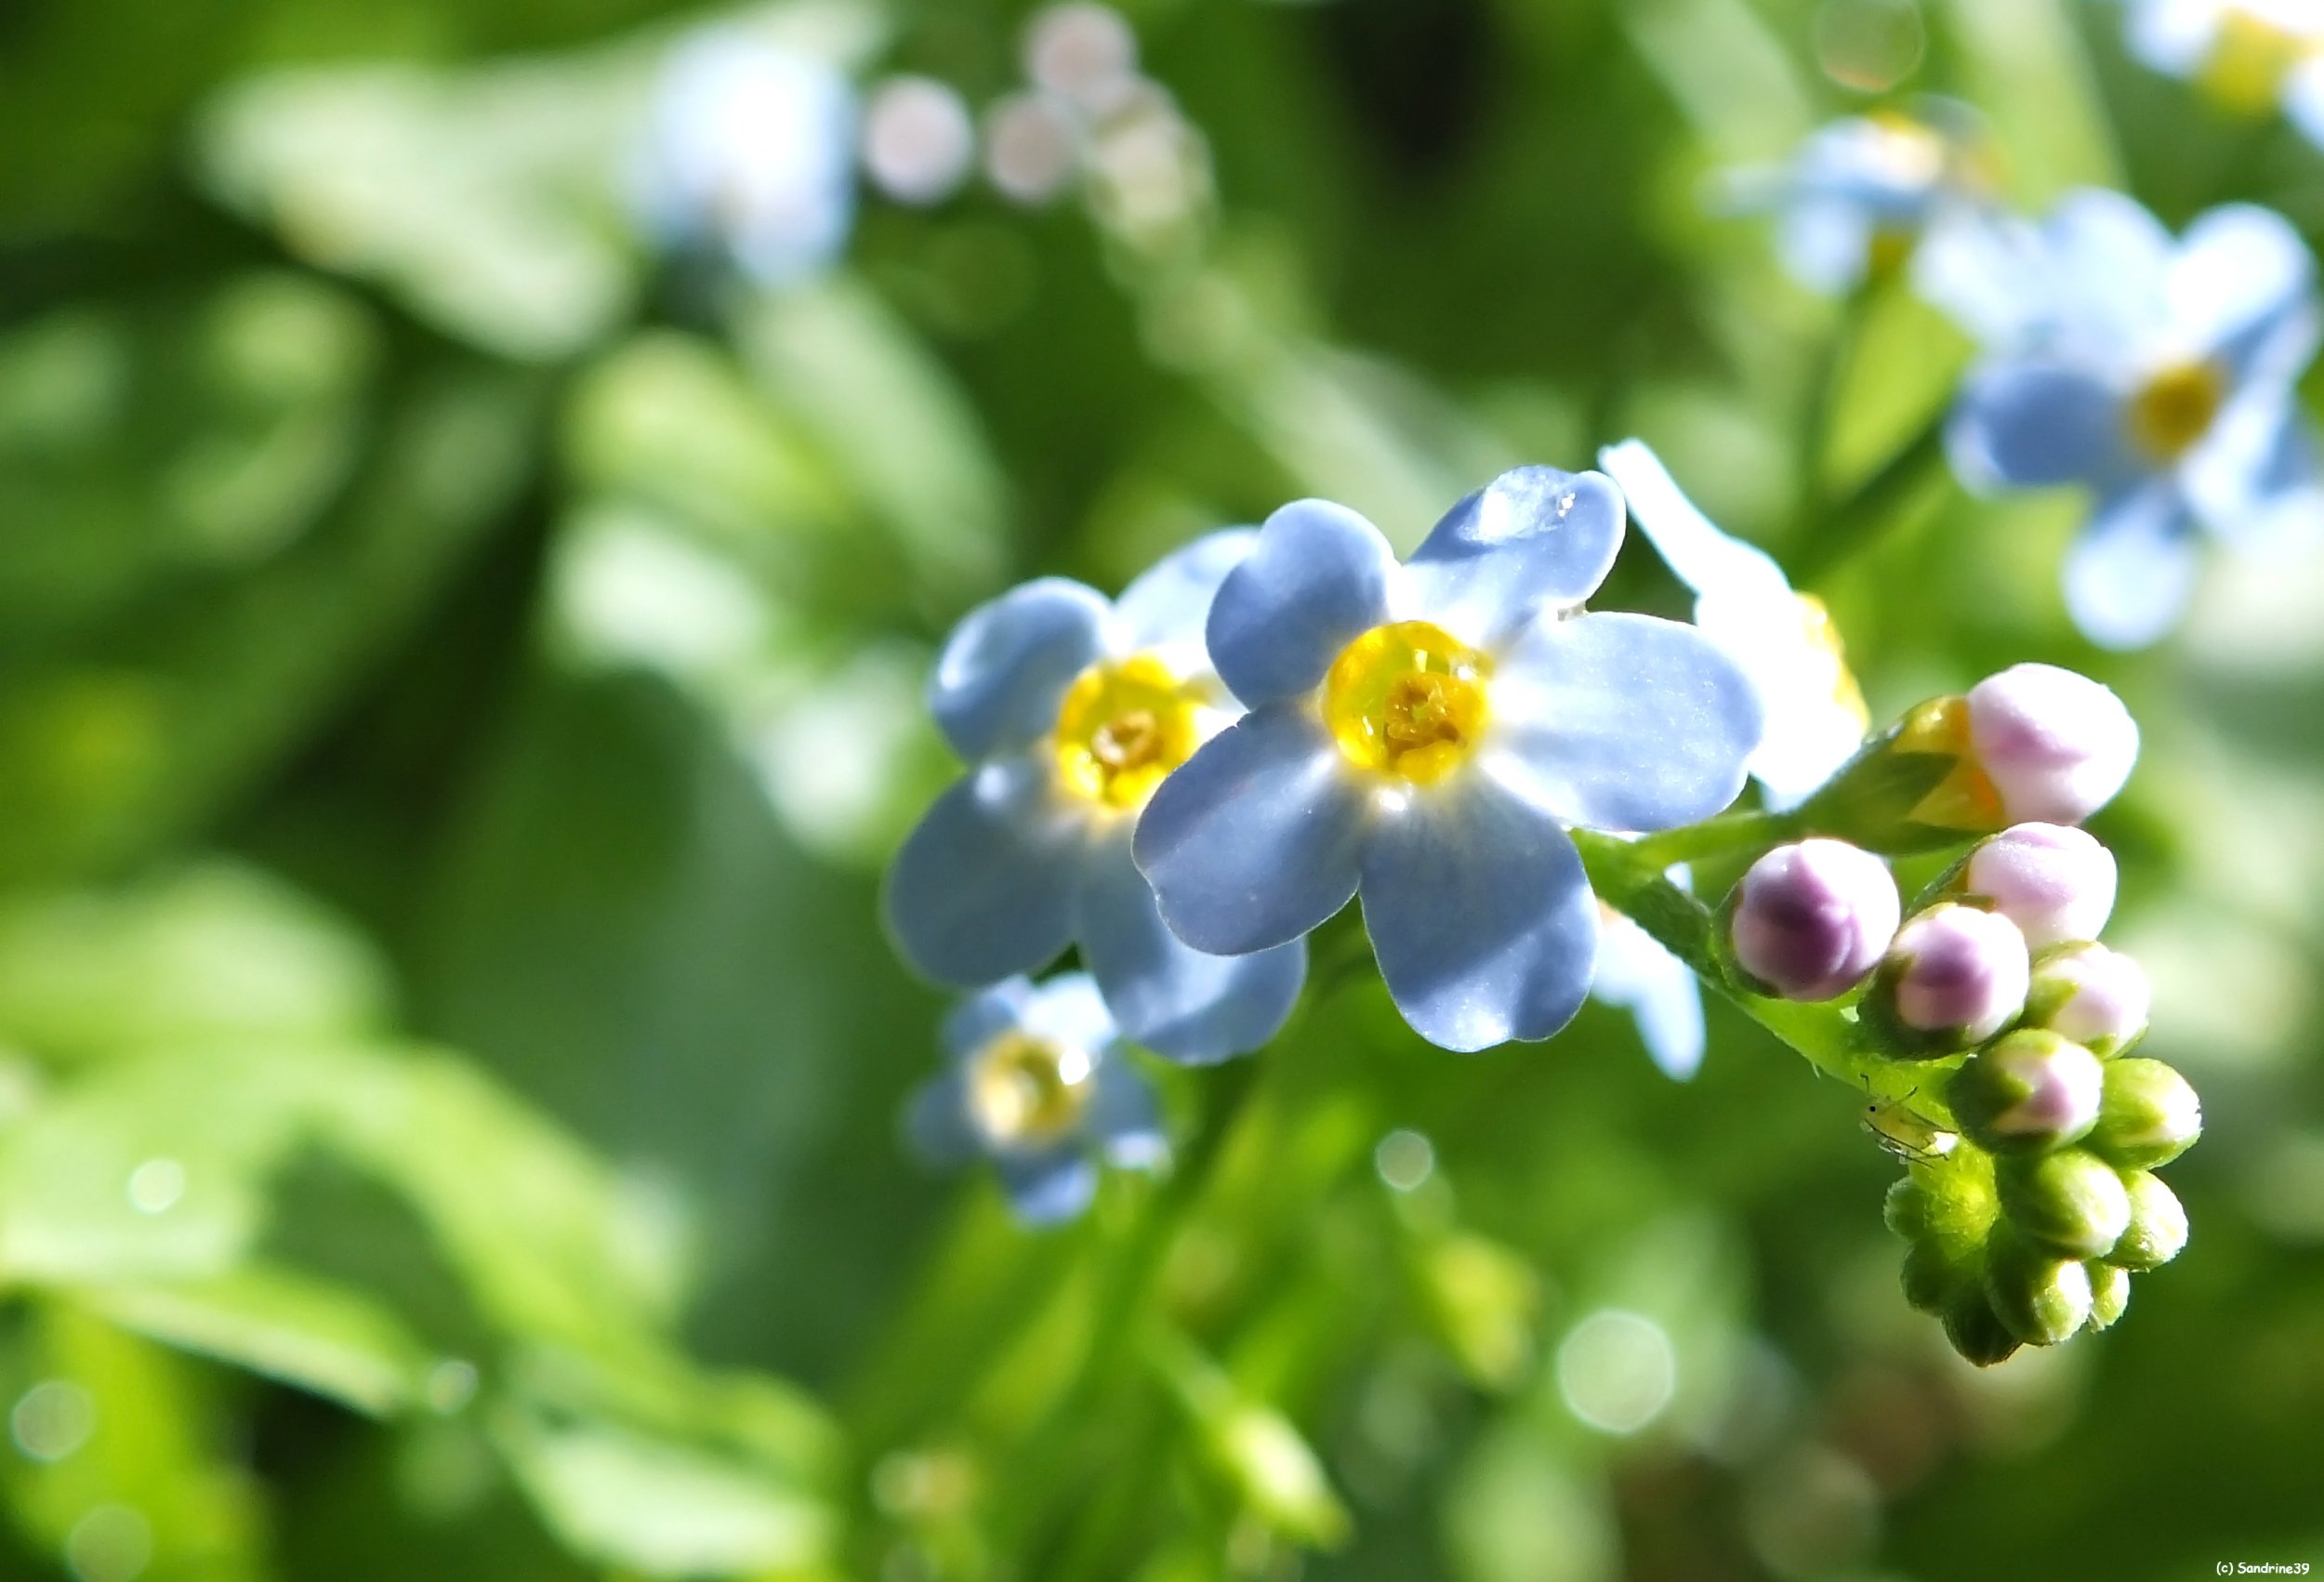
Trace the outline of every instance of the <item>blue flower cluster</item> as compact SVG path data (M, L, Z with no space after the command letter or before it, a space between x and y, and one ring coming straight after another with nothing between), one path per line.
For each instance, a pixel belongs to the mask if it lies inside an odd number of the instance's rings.
M1963 388L1947 436L1956 472L1974 490L2080 485L2094 496L2093 513L2063 568L2067 607L2082 632L2105 647L2139 648L2160 639L2179 621L2191 595L2204 539L2253 545L2324 519L2324 473L2296 395L2324 328L2312 255L2290 223L2265 208L2236 204L2204 214L2178 239L2131 197L2096 189L2068 193L2041 219L2023 218L1958 189L1935 131L1921 130L1913 161L1903 130L1876 172L1835 158L1832 146L1874 147L1871 121L1842 121L1811 138L1785 180L1771 186L1796 272L1816 287L1837 291L1908 263L1912 284L1979 341L1984 354ZM2252 28L2304 45L2279 59L2274 83L2317 76L2324 22L2277 18L2268 6L2166 3L2143 7L2141 30L2208 28L2229 55L2251 45ZM1847 268L1797 269L1800 236L1844 237ZM1863 261L1883 245L1893 250L1882 269ZM1921 174L1917 185L1901 181L1908 163Z
M1305 936L1357 897L1382 978L1407 1023L1432 1043L1462 1052L1558 1033L1591 989L1599 956L1601 916L1568 827L1647 833L1694 823L1727 808L1743 786L1771 712L1751 672L1704 630L1644 615L1585 612L1625 536L1624 495L1604 475L1525 467L1458 503L1407 562L1356 512L1317 500L1286 506L1258 530L1216 533L1167 558L1114 600L1063 578L1032 581L970 613L946 644L930 686L933 716L970 768L905 842L889 877L886 915L903 955L926 977L968 989L1037 970L1076 946L1092 995L1125 1039L1185 1063L1209 1062L1259 1048L1283 1024L1305 976ZM1019 1059L1023 1028L993 1021L982 1039L954 1039L966 1070ZM1004 1128L984 1127L986 1151L1000 1149Z
M2257 115L2279 109L2312 140L2324 147L2324 10L2309 0L2128 0L2125 33L2133 53L2154 70L2195 83L2209 98L2234 112Z

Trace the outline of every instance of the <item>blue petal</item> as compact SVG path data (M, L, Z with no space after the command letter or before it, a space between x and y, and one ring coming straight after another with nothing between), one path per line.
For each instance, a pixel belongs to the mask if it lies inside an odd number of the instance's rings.
M1593 472L1576 474L1543 466L1512 469L1459 503L1438 524L1408 562L1419 607L1429 619L1481 646L1498 647L1540 613L1577 607L1601 585L1619 550L1624 532L1624 499L1610 479Z
M1036 1154L1002 1154L996 1162L1005 1190L1019 1219L1029 1226L1048 1226L1076 1218L1088 1208L1097 1186L1097 1167L1076 1147Z
M1860 285L1868 274L1876 223L1870 209L1849 197L1817 194L1800 198L1788 208L1777 227L1776 246L1787 271L1801 284L1824 296L1843 296Z
M1219 956L1198 952L1177 938L1163 921L1152 890L1133 862L1126 838L1092 851L1077 908L1076 934L1085 958L1126 1035L1132 1041L1185 1064L1208 1064L1258 1049L1279 1031L1297 997L1305 976L1306 948L1303 939L1247 956Z
M959 1074L949 1072L916 1088L907 1104L904 1125L907 1145L918 1157L937 1166L956 1166L980 1154L984 1146L970 1117Z
M1259 708L1212 740L1160 786L1140 820L1133 849L1136 862L1154 888L1166 923L1186 943L1216 955L1243 955L1287 943L1309 931L1342 907L1354 891L1368 801L1338 748L1304 705L1286 702Z
M1698 596L1718 593L1750 597L1796 610L1792 589L1778 564L1763 550L1717 528L1684 494L1651 448L1635 439L1601 450L1600 464L1622 490L1631 518L1676 577Z
M1051 801L1045 768L1028 758L993 761L957 783L939 798L904 844L890 873L884 899L889 927L907 962L929 979L971 988L1042 967L1062 952L1070 939L1071 902L1078 881L1077 848Z
M2293 71L2285 82L2282 94L2282 105L2287 117L2314 144L2324 148L2324 60L2313 57Z
M2070 328L2097 353L2116 353L2151 339L2158 327L2167 323L2171 306L2170 281L2176 244L2168 230L2137 201L2111 189L2080 189L2063 197L2042 223L2048 251L2040 278L2027 283L2041 295L2048 312L2061 328Z
M1630 1010L1644 1044L1657 1067L1675 1080L1688 1080L1698 1068L1705 1049L1706 1032L1700 988L1693 970L1632 921L1618 915L1604 921L1591 995L1604 1003Z
M1023 976L1013 976L958 1001L944 1019L941 1035L943 1048L956 1060L965 1060L1005 1032L1021 1026L1035 992L1032 983Z
M1252 529L1233 529L1209 534L1164 558L1128 587L1115 604L1111 647L1120 655L1190 645L1208 668L1202 651L1209 610L1221 583L1255 547L1259 534Z
M1950 419L1947 437L1956 469L1972 486L2042 487L2075 482L2105 483L2135 473L2139 467L2126 447L2123 400L2116 390L2080 369L2049 363L2019 363L1998 365L1972 378Z
M1469 1053L1508 1041L1546 1039L1568 1023L1589 991L1597 944L1599 915L1578 852L1550 816L1480 775L1463 775L1415 799L1398 815L1381 819L1367 847L1362 868L1362 909L1383 980L1405 1019L1424 1039L1448 1049Z
M2315 261L2298 232L2275 212L2251 204L2229 204L2207 212L2187 230L2173 263L2169 282L2174 322L2194 346L2224 355L2232 366L2240 371L2273 336L2273 328L2285 315L2307 308L2314 292Z
M1169 1148L1160 1112L1151 1087L1126 1058L1116 1057L1103 1061L1098 1070L1092 1104L1085 1124L1086 1135L1112 1165L1135 1168L1155 1168L1168 1161Z
M1061 973L1037 985L1021 1019L1023 1031L1034 1038L1101 1057L1117 1046L1120 1035L1117 1022L1090 974L1084 972Z
M1208 652L1221 680L1249 707L1308 692L1320 684L1334 659L1352 639L1390 618L1392 597L1401 576L1393 550L1375 527L1353 511L1327 502L1309 500L1287 505L1269 517L1251 553L1225 578L1207 621Z
M1763 713L1756 691L1743 671L1696 628L1631 613L1592 613L1536 627L1504 656L1491 684L1491 718L1481 759L1490 772L1564 821L1604 829L1648 832L1695 822L1727 808L1743 787L1747 762L1763 736Z
M2197 526L2178 488L2166 479L2109 500L2070 547L2064 565L2065 600L2077 626L2097 645L2119 650L2141 649L2161 639L2178 623L2189 600L2198 568Z
M1103 597L1077 582L1051 577L1026 583L972 611L957 626L945 645L930 685L929 705L941 730L962 758L974 761L1031 742L1053 728L1063 693L1079 673L1100 656L1109 607Z

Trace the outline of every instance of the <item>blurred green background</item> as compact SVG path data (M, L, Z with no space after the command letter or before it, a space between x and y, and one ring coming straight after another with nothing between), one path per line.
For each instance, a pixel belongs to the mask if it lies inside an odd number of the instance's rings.
M2219 200L2259 199L2324 237L2324 156L2276 124L2230 120L2124 58L2119 7L2053 0L1150 0L1123 7L1189 129L1158 189L1124 179L1030 210L978 184L927 208L865 195L844 262L788 290L718 290L640 237L621 188L663 51L706 17L652 0L12 0L0 7L0 1575L48 1578L1370 1579L2191 1577L2223 1562L2324 1562L2324 554L2213 567L2190 629L2147 656L2102 658L2070 633L2053 572L2077 501L1972 502L1941 478L1903 493L1839 556L1801 503L1871 474L1944 407L1969 346L1899 288L1878 296L1837 372L1829 447L1801 441L1839 316L1779 274L1763 226L1708 214L1705 181L1887 94L1952 93L1990 116L2024 204L2083 181L2124 186L2175 225ZM1110 1185L1084 1224L1025 1235L984 1180L931 1180L897 1143L899 1101L933 1067L939 999L905 978L875 921L878 867L951 769L917 701L932 647L962 611L1021 575L1059 571L1112 589L1168 547L1312 493L1357 506L1407 547L1456 496L1519 461L1572 467L1637 432L1717 519L1789 556L1810 551L1878 715L2028 657L2084 667L2124 692L2147 733L2143 771L2098 824L2126 873L2119 936L2158 980L2155 1048L2202 1088L2210 1136L2173 1173L2195 1238L2114 1331L1975 1374L1901 1300L1879 1202L1895 1167L1857 1127L1854 1096L1721 1008L1696 1082L1655 1073L1624 1016L1594 1008L1555 1042L1453 1058L1409 1035L1368 977L1325 995L1255 1062L1158 1076L1198 1171ZM1021 5L803 0L758 19L875 80L925 73L980 107L1021 86ZM1682 613L1680 590L1633 548L1608 600Z

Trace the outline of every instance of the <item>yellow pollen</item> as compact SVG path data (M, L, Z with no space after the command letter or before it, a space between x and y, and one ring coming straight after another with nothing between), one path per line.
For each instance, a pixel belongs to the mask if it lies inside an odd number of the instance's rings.
M1323 718L1345 757L1356 766L1420 784L1435 784L1462 763L1473 749L1486 721L1486 689L1491 661L1431 623L1413 621L1377 626L1348 644L1328 671L1323 692Z
M1141 654L1116 664L1099 663L1084 671L1067 690L1053 734L1059 775L1069 792L1118 811L1141 809L1161 781L1191 757L1199 744L1200 689L1185 684L1154 655Z
M1860 730L1869 730L1870 714L1858 682L1848 665L1842 638L1825 603L1813 594L1796 594L1802 620L1810 646L1829 660L1829 696L1845 712L1854 717Z
M2242 8L2230 8L2224 17L2211 54L2197 77L2198 86L2216 102L2236 112L2257 116L2271 112L2277 105L2286 78L2324 46L2324 41L2303 34Z
M2127 413L2128 427L2134 442L2152 458L2165 462L2174 461L2209 431L2225 400L2225 376L2214 363L2189 363L2172 365L2153 376L2132 399Z
M969 1108L977 1127L990 1141L1002 1146L1038 1146L1058 1140L1077 1127L1088 1108L1093 1088L1094 1063L1080 1050L1063 1048L1018 1032L1008 1032L977 1051L969 1063L966 1089Z

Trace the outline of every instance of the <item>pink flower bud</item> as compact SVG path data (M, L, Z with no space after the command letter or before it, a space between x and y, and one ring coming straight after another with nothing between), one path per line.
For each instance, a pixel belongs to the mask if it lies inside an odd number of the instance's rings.
M2031 947L2096 939L2109 917L2117 891L2117 867L2111 853L2095 838L2079 828L2037 823L2018 824L1984 842L1972 854L1962 874L1961 892L2014 921Z
M1738 886L1730 929L1735 959L1744 971L1783 998L1802 1001L1827 1000L1847 992L1874 970L1896 931L1901 904L1894 879L1881 860L1844 841L1813 838L1769 851L1754 864Z
M2110 800L2125 783L2139 753L2139 732L2125 706L2110 689L2075 673L2045 665L2021 664L1985 679L1967 694L1970 745L1974 758L1999 794L2004 815L2013 822L2034 821L2076 825Z
M2147 1029L2152 993L2145 971L2133 957L2095 943L2083 943L2047 956L2033 973L2028 996L2029 1020L2089 1048L2104 1058L2118 1054L2137 1041Z
M1897 934L1881 971L1885 1003L1901 1028L1958 1049L1985 1042L2014 1020L2025 1006L2031 969L2024 937L2007 917L1964 905L1944 903L1908 920Z
M2078 1140L2091 1131L2100 1114L2104 1070L2098 1058L2086 1048L2044 1030L2020 1030L1971 1057L1948 1085L1948 1100L1963 1127L1974 1141L1992 1152L2045 1152Z

